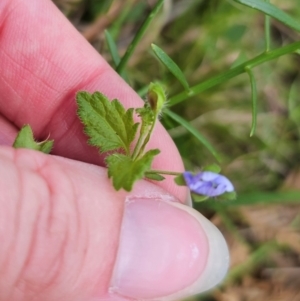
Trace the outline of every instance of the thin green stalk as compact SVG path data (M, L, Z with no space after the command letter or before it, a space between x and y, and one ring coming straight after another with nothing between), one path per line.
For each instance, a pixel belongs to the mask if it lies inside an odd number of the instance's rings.
M141 39L142 38L150 23L156 15L163 4L164 0L158 0L153 9L137 32L133 40L128 47L125 53L116 69L116 71L120 74L121 74L125 67L133 52Z
M257 121L257 90L255 78L251 68L245 67L247 73L248 73L251 85L251 89L252 97L251 95L252 101L252 123L251 127L250 136L251 138L254 134L256 129Z
M158 170L150 170L145 173L147 174L160 174L169 175L178 176L182 174L178 172L167 171L159 170Z
M247 67L252 68L261 64L279 57L286 54L294 52L300 48L300 42L295 42L290 44L268 52L261 54L250 60L234 68L228 70L218 75L213 77L190 88L189 92L184 91L178 94L171 97L168 104L170 107L181 102L206 90L224 82L238 75L242 74L246 72L245 68Z
M137 155L137 158L142 155L146 146L149 141L154 128L157 120L157 116L155 116L155 119L144 141L143 142L143 143Z
M271 39L270 26L270 17L269 15L265 15L265 22L264 26L265 32L265 52L269 52L270 50ZM270 2L269 0L265 0L265 2L269 3Z
M144 135L140 135L138 139L137 144L136 144L133 152L131 156L134 161L138 156L140 152L142 146L145 140L146 136L145 133Z

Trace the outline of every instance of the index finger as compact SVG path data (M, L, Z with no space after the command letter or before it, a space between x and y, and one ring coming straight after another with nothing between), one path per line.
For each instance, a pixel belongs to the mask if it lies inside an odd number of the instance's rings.
M83 134L81 125L76 115L75 93L79 90L100 91L111 99L118 98L127 108L142 106L142 101L136 93L121 79L107 63L86 41L66 19L50 0L31 0L29 4L21 0L2 0L0 4L0 71L0 113L5 117L7 121L19 128L26 124L30 124L37 138L43 139L49 136L56 141L53 153L66 157L91 163L103 165L103 160L97 150L87 145L87 137ZM148 148L159 148L162 152L154 161L152 168L177 171L183 171L183 165L178 152L172 140L162 126L158 123ZM175 185L171 178L158 184L181 200L185 198L186 190Z

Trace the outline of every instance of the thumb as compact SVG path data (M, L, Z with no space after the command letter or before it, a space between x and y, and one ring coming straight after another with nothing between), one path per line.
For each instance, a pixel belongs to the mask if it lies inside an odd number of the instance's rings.
M223 278L228 266L228 251L224 240L220 233L213 225L197 212L181 203L161 188L141 180L130 194L114 191L104 168L28 150L16 150L6 147L0 147L0 242L0 301L42 300L47 301L80 301L167 300L175 300L195 294L214 286Z

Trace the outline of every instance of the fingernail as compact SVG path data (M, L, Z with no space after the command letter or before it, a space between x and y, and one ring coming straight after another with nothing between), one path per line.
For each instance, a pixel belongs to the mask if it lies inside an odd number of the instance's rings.
M191 207L193 207L193 205L192 198L190 193L187 194L186 205L187 205Z
M120 237L120 244L111 283L110 293L139 300L176 300L202 292L214 286L222 280L226 273L229 263L228 249L225 241L218 229L198 212L191 208L177 202L165 200L163 196L155 198L139 197L129 197L126 202Z

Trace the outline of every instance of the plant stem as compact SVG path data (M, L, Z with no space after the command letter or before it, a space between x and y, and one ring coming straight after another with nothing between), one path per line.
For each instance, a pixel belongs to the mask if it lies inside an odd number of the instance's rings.
M120 74L122 73L127 63L136 47L143 36L148 27L150 23L156 15L159 10L163 4L164 0L158 0L153 9L137 32L133 40L128 47L124 55L121 60L116 69L116 71Z
M141 146L142 148L143 143L145 140L146 135L145 134L143 135L140 134L139 138L138 139L137 143L135 147L131 157L132 157L133 160L135 160L138 156L140 152Z
M269 52L270 50L271 39L270 28L270 17L269 15L265 15L265 25L264 23L265 29L265 52ZM269 3L270 2L269 0L265 0L265 2Z
M159 170L149 170L151 171L147 171L146 174L159 174L170 175L177 176L181 174L182 173L169 171Z
M145 148L150 139L152 133L157 120L157 116L155 116L155 118L147 135L143 142L143 143L137 155L137 157L138 157L143 154Z
M158 118L158 115L156 114L153 119L153 121L151 125L147 126L146 131L145 129L145 125L142 120L142 123L140 131L140 135L138 139L138 141L134 149L132 156L131 156L133 160L135 160L140 156L142 155L146 146L149 141L156 122Z
M257 91L255 78L254 76L251 68L246 67L245 69L249 76L251 85L252 97L251 95L252 101L252 123L251 127L250 136L251 138L254 134L256 129L257 119Z
M183 101L204 91L215 86L224 82L236 76L246 72L246 67L252 68L261 64L279 57L286 54L291 53L299 49L300 49L300 42L294 42L283 47L261 54L250 60L234 68L228 70L222 73L196 85L190 88L189 92L184 91L176 95L172 96L169 100L168 105L172 106Z

